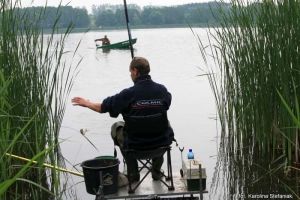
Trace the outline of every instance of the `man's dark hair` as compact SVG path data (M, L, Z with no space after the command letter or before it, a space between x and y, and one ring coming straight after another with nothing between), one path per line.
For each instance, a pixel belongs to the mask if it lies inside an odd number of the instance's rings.
M132 60L130 65L131 69L136 68L139 74L141 75L145 75L149 74L150 70L150 65L147 59L146 59L142 57L134 57L133 60Z

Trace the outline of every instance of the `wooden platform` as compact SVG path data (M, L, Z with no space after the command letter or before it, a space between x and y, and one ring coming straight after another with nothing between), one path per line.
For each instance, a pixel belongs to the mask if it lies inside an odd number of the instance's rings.
M183 178L182 179L179 173L177 174L173 174L173 179L175 190L168 190L168 189L160 180L153 181L150 173L145 179L136 190L134 194L129 194L128 191L128 186L124 186L119 188L117 193L109 195L105 195L103 199L127 199L125 198L134 199L142 198L145 199L150 199L156 196L161 198L163 199L168 197L172 197L174 200L176 195L177 196L181 199L196 199L198 198L193 198L194 194L199 196L200 195L200 191L188 191ZM133 183L131 188L134 188L136 184L137 183ZM202 191L202 193L207 193L206 189L205 191ZM143 177L143 174L141 174L141 177ZM167 181L168 184L171 181ZM182 198L182 197L186 197L187 198Z

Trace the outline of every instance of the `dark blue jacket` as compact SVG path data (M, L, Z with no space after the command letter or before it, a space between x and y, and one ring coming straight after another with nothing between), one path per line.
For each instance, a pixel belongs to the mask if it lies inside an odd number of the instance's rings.
M150 75L142 75L138 76L134 82L134 86L123 90L119 93L113 96L108 97L102 101L102 113L110 112L109 113L111 117L118 117L119 114L122 114L126 126L126 116L141 116L154 115L158 113L166 112L170 107L172 98L171 94L167 91L166 87L161 84L156 83L152 80ZM155 135L150 138L148 137L140 138L136 138L129 132L123 129L124 144L124 148L147 149L170 145L173 141L174 135L172 128L168 126L168 130Z

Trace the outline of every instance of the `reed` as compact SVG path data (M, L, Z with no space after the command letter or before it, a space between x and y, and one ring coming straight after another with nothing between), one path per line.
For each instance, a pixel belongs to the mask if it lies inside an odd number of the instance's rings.
M299 18L300 0L278 0L274 1L266 0L254 2L250 1L236 0L231 2L232 6L228 13L219 8L219 14L215 17L218 22L219 27L207 29L210 40L209 48L203 49L204 54L211 53L216 63L215 67L209 68L209 79L216 98L217 106L223 129L229 134L237 148L243 148L243 141L252 138L256 148L263 154L273 156L274 161L279 153L285 155L291 164L295 159L295 145L297 141L298 129L283 104L277 90L282 96L294 114L299 103L294 94L299 94L300 73L296 70L300 63L299 49L300 45L300 22Z
M71 32L73 28L72 24L62 33L58 34L58 21L60 16L60 12L57 13L57 19L50 34L45 35L39 26L48 14L45 8L35 14L35 23L31 22L27 11L21 13L19 9L20 1L16 1L13 5L8 1L1 1L0 32L0 119L0 137L1 175L0 177L1 189L0 195L2 199L61 199L64 193L66 183L60 181L66 175L61 172L54 169L45 169L42 163L49 163L54 166L60 167L64 167L64 163L59 148L59 133L66 105L66 100L71 89L78 65L72 68L63 59L64 53L72 53L64 51L64 44L68 36ZM37 161L38 164L32 165L10 157L5 154L7 153L17 155Z
M248 194L259 193L263 187L263 192L270 193L276 191L276 187L270 187L265 183L276 181L282 183L288 192L299 199L298 192L298 167L299 147L298 143L299 117L299 92L300 74L298 68L300 60L299 48L300 44L300 19L300 0L253 1L233 0L230 12L224 11L220 5L219 12L215 17L218 23L218 27L210 27L207 32L209 39L209 44L206 48L201 42L202 53L208 67L208 77L215 97L222 130L221 150L218 159L218 163L222 168L228 182L222 184L227 184L226 198L232 199L236 194ZM296 178L287 182L287 175L296 174ZM263 168L264 173L260 177L256 177ZM213 187L221 184L215 180ZM214 63L210 64L211 58Z

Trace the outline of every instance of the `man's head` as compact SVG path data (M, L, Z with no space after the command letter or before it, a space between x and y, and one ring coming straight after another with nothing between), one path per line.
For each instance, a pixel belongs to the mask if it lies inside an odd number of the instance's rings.
M134 81L136 78L137 77L141 75L148 75L150 71L150 66L148 60L142 57L134 57L131 62L129 68L129 72L130 70L132 80Z
M105 35L104 38L107 38L107 35Z

